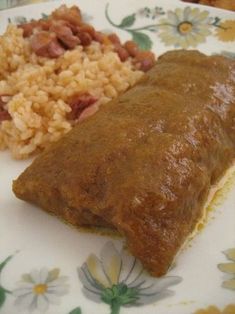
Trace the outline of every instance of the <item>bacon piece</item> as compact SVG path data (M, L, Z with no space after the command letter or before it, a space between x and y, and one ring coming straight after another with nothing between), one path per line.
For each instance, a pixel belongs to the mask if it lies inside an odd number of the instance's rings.
M69 119L74 120L78 119L81 114L85 108L87 108L94 104L98 99L88 93L83 93L85 94L77 94L73 95L70 101L69 100L69 104L72 110L69 114L68 117Z
M80 10L77 6L73 6L70 8L69 8L65 5L63 5L59 7L59 8L52 12L52 18L58 20L62 20L67 21L72 24L75 25L79 26L82 22L82 18Z
M63 54L65 50L58 41L54 34L53 34L43 31L33 35L31 39L31 46L34 52L38 55L43 57L56 58Z
M37 21L33 21L29 23L26 23L18 25L18 27L22 29L23 31L23 37L29 37L33 34L33 30L37 27L38 23Z
M55 33L57 37L67 48L72 49L77 46L80 42L79 38L75 36L74 35L70 27L66 25L66 22L62 21L54 21L51 26L50 29L50 31Z
M10 114L8 112L4 107L4 105L7 103L3 101L2 98L3 94L1 97L0 95L0 124L3 121L8 120L12 119L11 118Z
M9 113L7 112L9 111L3 110L0 109L0 124L2 121L11 120L11 117Z
M53 38L51 42L48 47L48 53L50 58L57 58L63 54L64 54L65 50L61 45L56 38Z
M80 115L78 119L79 123L80 122L86 119L90 116L91 116L97 112L99 108L99 106L95 103L92 105L91 105L83 110Z

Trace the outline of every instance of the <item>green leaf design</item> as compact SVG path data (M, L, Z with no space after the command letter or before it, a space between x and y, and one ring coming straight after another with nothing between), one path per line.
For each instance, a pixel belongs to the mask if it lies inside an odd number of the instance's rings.
M8 256L0 265L0 273L1 273L3 269L12 258L14 256L10 255L12 256Z
M0 285L0 308L1 308L5 301L6 297L6 293L4 289L4 287L3 289Z
M24 24L28 22L27 20L28 19L23 16L18 16L14 18L16 19L15 20L16 24Z
M117 301L113 301L111 305L110 304L111 309L111 313L109 314L119 314L120 312L121 306Z
M11 292L5 289L0 285L0 309L4 303L6 299L6 293L11 293ZM10 255L12 256L8 256L0 265L0 276L1 274L1 273L4 268L12 258L14 256Z
M149 36L143 33L139 32L133 32L135 31L131 32L133 39L138 45L140 49L145 50L150 50L152 47L152 43L153 45L151 38L150 40Z
M41 14L42 19L47 20L49 16L50 15L48 15L44 13Z
M71 314L82 314L81 308L79 307L76 308L70 312L68 313Z
M138 294L138 290L135 288L128 288L128 286L122 283L119 284L115 285L114 285L110 288L108 288L104 289L101 295L101 298L105 303L110 305L111 310L111 314L119 314L120 312L121 307L124 305L130 304L134 304L138 299L139 298Z
M135 303L138 298L138 290L134 288L129 288L124 284L120 284L116 285L113 285L112 288L108 288L104 289L102 295L101 294L101 299L106 303L110 305L112 305L114 303L116 304L123 305Z
M219 17L215 17L213 22L212 25L214 26L218 26L220 24L221 20Z
M129 27L133 25L136 19L136 18L135 14L130 14L132 15L129 15L124 18L123 19L120 25L119 26L119 27L124 28Z

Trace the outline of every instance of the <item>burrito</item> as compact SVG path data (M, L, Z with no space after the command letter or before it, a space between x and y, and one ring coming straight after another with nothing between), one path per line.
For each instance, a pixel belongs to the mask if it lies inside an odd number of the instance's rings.
M75 126L71 131L36 158L33 162L13 183L13 190L18 198L32 203L76 226L104 227L116 230L125 237L127 246L132 254L140 260L145 268L154 276L160 276L166 273L180 248L202 217L204 207L211 187L216 184L233 162L235 155L235 61L221 56L207 56L197 51L169 51L160 57L154 67L140 79L138 84L114 100L106 104L93 116Z

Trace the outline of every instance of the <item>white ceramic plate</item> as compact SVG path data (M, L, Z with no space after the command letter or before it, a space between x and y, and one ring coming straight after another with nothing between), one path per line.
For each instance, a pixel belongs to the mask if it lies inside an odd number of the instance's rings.
M179 256L173 269L164 277L160 279L151 278L142 271L139 263L122 251L122 240L82 232L74 229L30 205L15 198L11 190L12 182L31 161L14 161L7 152L0 152L0 314L35 313L62 314L119 314L145 313L152 314L185 314L194 313L200 308L206 308L212 304L223 310L228 304L235 303L235 208L235 185L232 180L225 194L210 215L206 226ZM157 55L174 48L198 49L208 54L221 53L234 57L235 49L235 13L202 6L194 6L176 1L164 0L153 1L131 0L88 0L79 1L66 1L67 4L78 4L87 18L97 29L117 32L123 40L134 37L142 47L151 47ZM41 17L42 13L47 14L62 2L52 2L22 7L0 12L0 32L4 31L9 20L13 21ZM220 313L212 309L205 313ZM93 256L88 259L90 254L95 254L98 259Z

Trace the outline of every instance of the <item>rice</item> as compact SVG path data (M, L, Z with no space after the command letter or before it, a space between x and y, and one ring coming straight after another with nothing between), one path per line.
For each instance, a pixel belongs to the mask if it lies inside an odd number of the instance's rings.
M74 122L68 119L68 113L72 110L67 101L73 94L87 92L98 99L97 107L111 100L135 84L144 73L135 69L130 60L121 63L117 53L113 51L113 45L103 45L94 41L89 47L77 46L72 50L67 50L63 55L56 59L41 58L31 51L29 41L23 37L22 30L13 25L9 25L4 35L0 37L0 95L11 95L6 107L12 119L0 122L0 149L9 149L14 157L18 159L26 158L42 150L52 142L56 141L73 127Z

